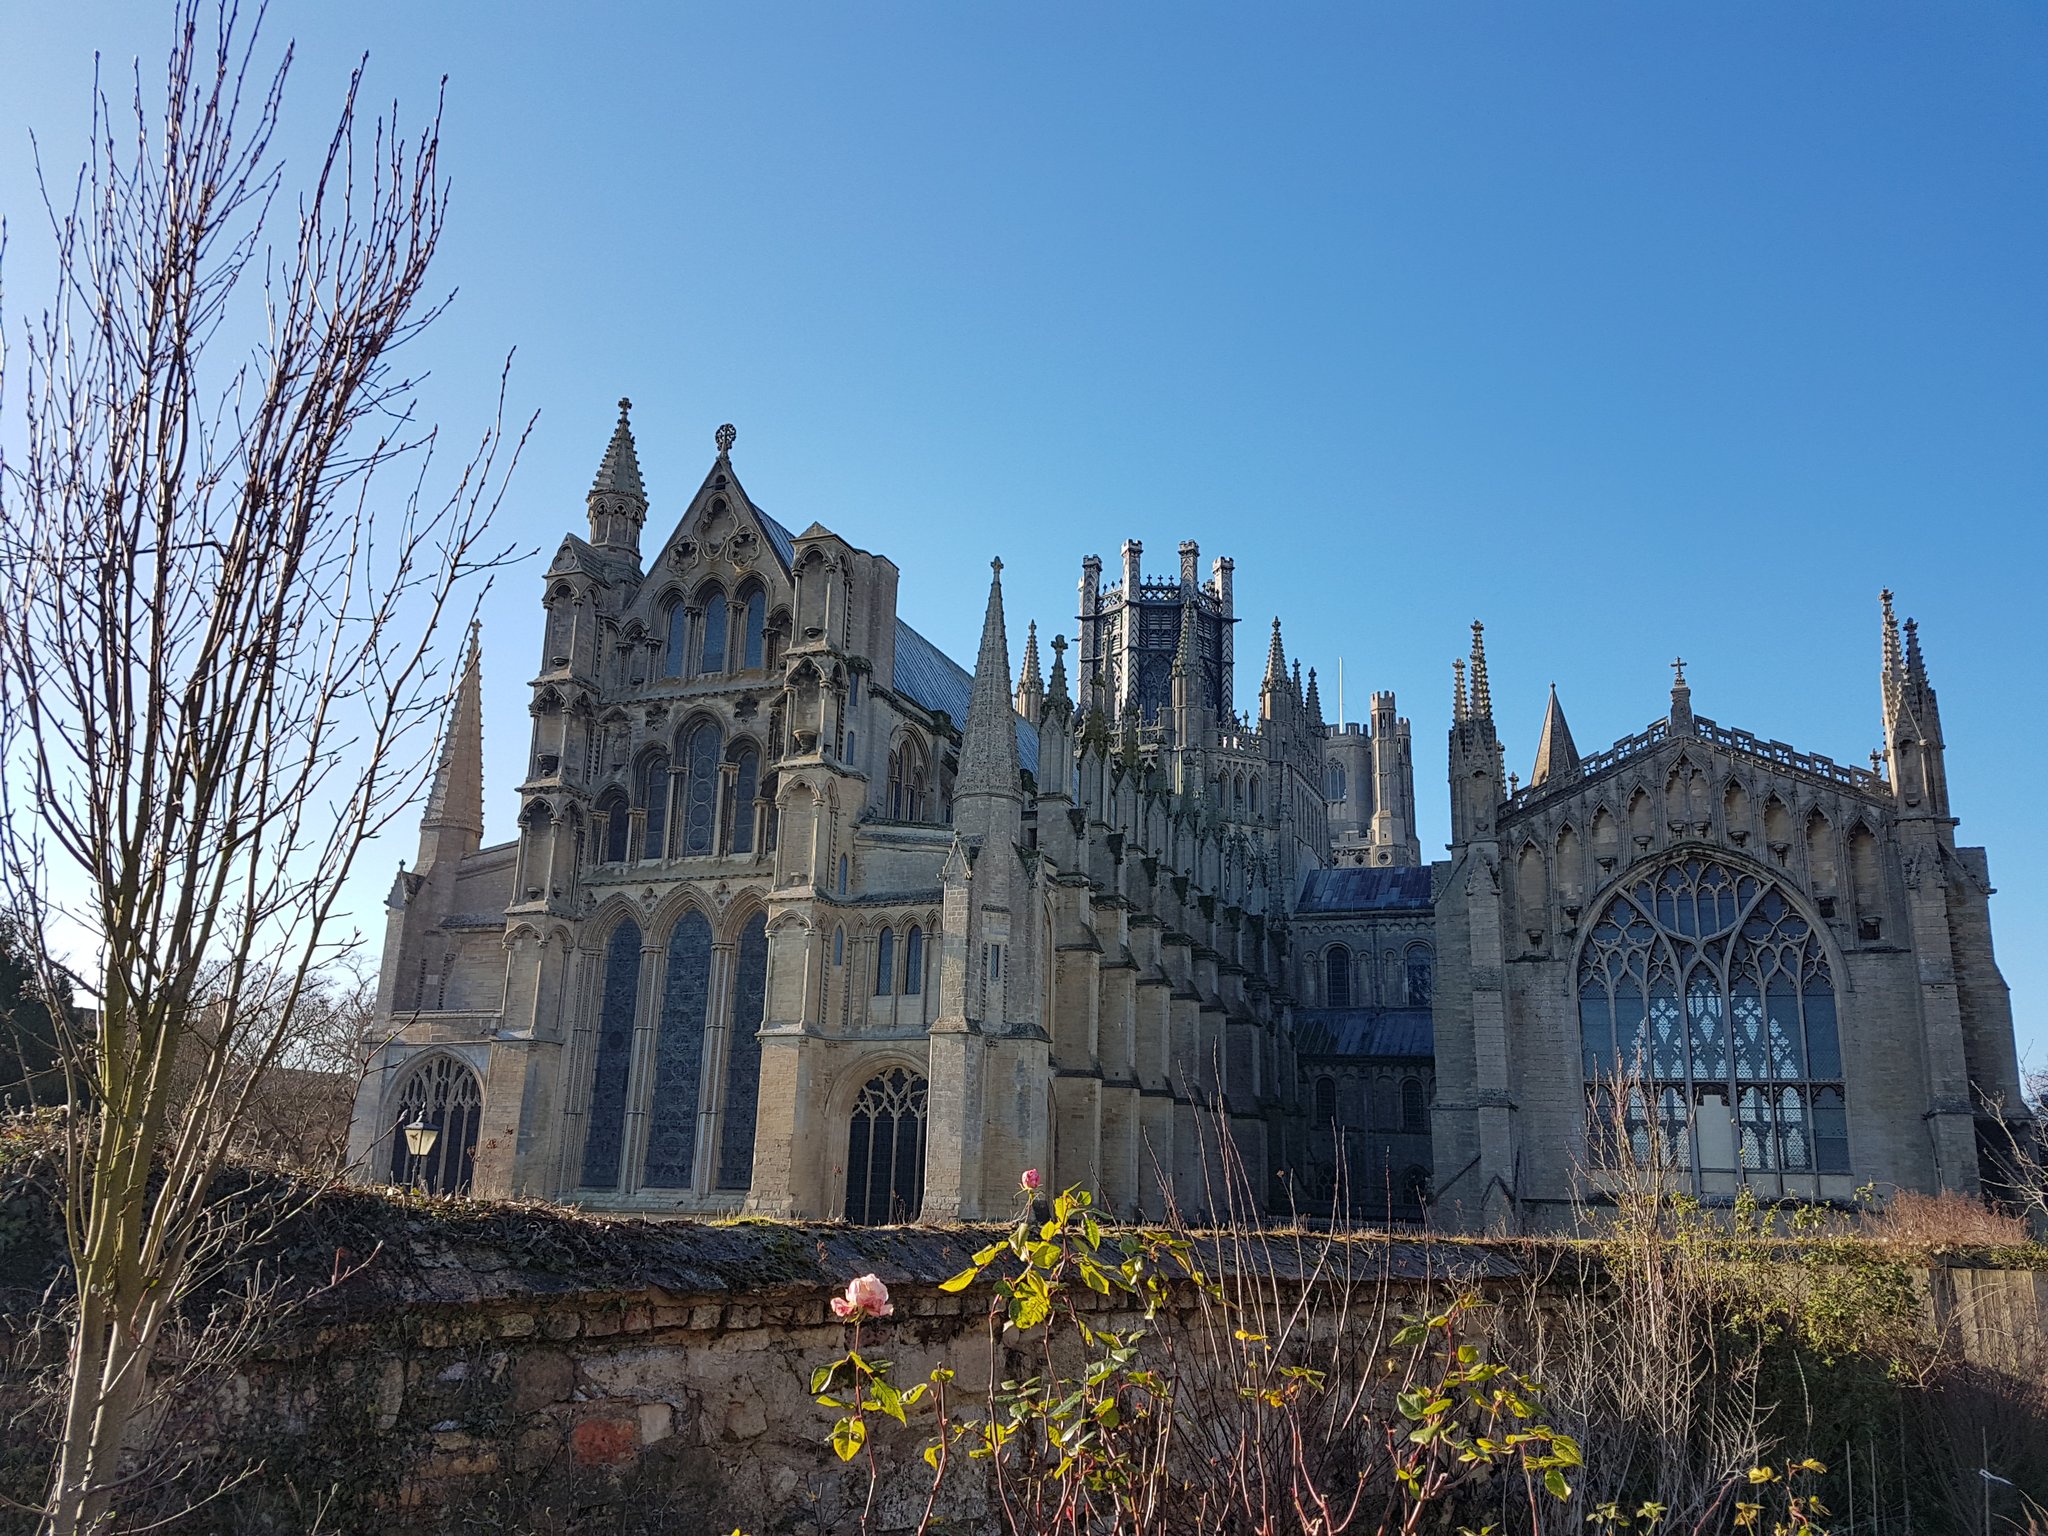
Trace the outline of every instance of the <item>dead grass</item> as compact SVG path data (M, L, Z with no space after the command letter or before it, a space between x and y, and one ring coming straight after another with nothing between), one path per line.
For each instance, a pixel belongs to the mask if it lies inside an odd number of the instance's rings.
M2026 1244L2030 1236L2023 1220L1991 1208L1981 1201L1953 1191L1930 1195L1901 1190L1892 1194L1882 1208L1864 1217L1863 1234L1878 1241L1921 1248L1949 1246L2016 1247Z

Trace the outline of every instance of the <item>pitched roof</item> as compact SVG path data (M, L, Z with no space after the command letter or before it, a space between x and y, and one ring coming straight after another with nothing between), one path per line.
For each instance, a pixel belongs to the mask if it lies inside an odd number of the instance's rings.
M894 689L928 711L946 713L956 730L965 728L972 691L972 678L968 671L943 653L936 645L899 617L896 622ZM1021 767L1035 775L1038 768L1038 732L1034 726L1017 717L1017 746Z
M1407 910L1428 911L1432 906L1432 878L1428 866L1379 867L1342 866L1308 871L1296 910L1301 915L1374 911Z
M1296 1053L1299 1057L1330 1056L1416 1060L1434 1058L1433 1017L1430 1008L1406 1008L1298 1009L1294 1012Z

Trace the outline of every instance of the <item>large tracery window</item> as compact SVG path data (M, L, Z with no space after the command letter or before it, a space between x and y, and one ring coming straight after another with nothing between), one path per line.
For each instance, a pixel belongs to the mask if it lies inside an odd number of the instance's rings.
M917 1220L922 1205L924 1145L927 1102L926 1079L895 1067L866 1082L851 1115L848 1134L846 1220L861 1225L891 1224Z
M410 1185L438 1194L464 1195L470 1193L481 1115L481 1086L473 1070L446 1054L431 1054L410 1069L397 1100L391 1144L391 1182ZM417 1122L433 1127L437 1133L428 1153L414 1157L405 1128Z
M1849 1163L1843 1072L1834 988L1821 940L1775 885L1710 861L1691 860L1644 877L1613 898L1592 928L1577 971L1583 1056L1596 1154L1607 1161L1660 1162L1693 1175L1717 1172L1847 1174Z

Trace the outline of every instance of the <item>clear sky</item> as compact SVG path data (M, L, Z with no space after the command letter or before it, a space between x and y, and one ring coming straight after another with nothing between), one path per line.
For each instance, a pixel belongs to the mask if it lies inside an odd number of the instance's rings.
M574 528L620 394L630 394L656 524L678 516L729 419L748 491L792 528L817 520L900 564L904 615L969 660L991 554L1004 557L1013 628L1070 629L1080 558L1138 536L1159 571L1183 537L1232 556L1253 643L1274 611L1331 700L1341 655L1354 719L1370 689L1394 688L1415 724L1424 846L1445 841L1449 663L1483 617L1509 764L1526 774L1551 680L1586 752L1663 715L1673 655L1685 655L1699 713L1856 764L1878 743L1878 589L1919 619L1942 706L1961 839L1989 845L2000 958L2015 992L2023 1055L2048 1059L2048 849L2038 788L2048 735L2038 603L2048 462L2048 9L2031 4L808 5L276 3L268 36L299 42L290 121L304 148L330 114L347 64L369 51L372 95L422 110L445 72L453 223L439 271L461 297L423 348L440 417L467 436L487 415L500 356L516 346L514 402L542 413L507 526L543 550ZM57 164L76 157L94 49L157 80L167 6L0 2L0 206L11 222L7 289L15 314L37 293L44 246L27 182L30 128ZM537 562L508 576L485 605L490 837L510 834L539 637ZM378 851L359 913L376 930L374 906L410 836Z

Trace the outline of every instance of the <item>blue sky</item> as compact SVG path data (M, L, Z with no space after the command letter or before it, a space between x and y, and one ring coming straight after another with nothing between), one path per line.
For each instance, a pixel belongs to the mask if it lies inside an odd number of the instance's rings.
M1069 627L1080 558L1138 536L1161 569L1182 537L1236 557L1241 610L1258 629L1274 611L1330 695L1341 654L1354 716L1371 688L1394 688L1415 724L1425 846L1444 842L1449 661L1484 617L1509 764L1526 773L1551 680L1586 751L1663 714L1672 655L1684 654L1700 713L1857 764L1878 741L1878 588L1919 619L1942 704L1961 839L1990 846L1999 947L2029 1053L2048 1058L2048 848L2037 791L2048 734L2036 598L2048 473L2048 9L2019 4L1229 6L277 4L267 34L299 43L289 119L296 152L310 148L357 53L371 54L371 94L421 111L445 72L453 216L439 271L460 298L422 347L433 408L465 436L487 414L500 357L515 346L514 402L542 414L506 523L530 547L582 526L582 498L620 394L630 394L656 521L675 516L709 464L716 424L737 423L736 467L755 498L793 527L817 519L899 562L905 615L968 658L990 555L1003 556L1014 629ZM43 244L27 189L29 128L60 164L76 154L93 49L154 74L168 28L162 5L6 3L0 31L0 208L9 216L8 299L16 315L37 290ZM485 605L491 835L510 832L536 644L537 563L506 577ZM410 836L376 855L378 894Z

